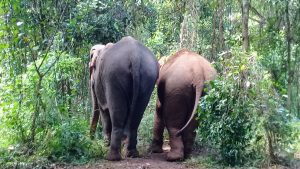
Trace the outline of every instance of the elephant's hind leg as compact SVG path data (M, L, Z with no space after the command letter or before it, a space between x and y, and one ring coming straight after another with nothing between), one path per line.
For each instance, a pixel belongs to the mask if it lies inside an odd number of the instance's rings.
M137 143L137 135L138 127L140 123L143 116L145 110L150 99L153 87L149 86L144 86L139 92L139 96L138 96L136 105L135 110L132 111L134 112L131 112L133 116L131 117L130 124L129 134L128 141L127 152L126 156L129 157L134 158L139 156L139 153L136 147Z
M94 139L97 125L99 119L100 113L100 111L97 98L95 94L93 89L91 89L92 98L93 108L93 113L92 113L93 115L91 120L90 129L90 136L93 140Z
M108 100L111 102L108 102L108 107L111 120L112 124L111 140L109 154L108 152L107 160L113 161L117 161L121 160L121 143L124 133L124 129L126 121L128 114L128 107L125 94L123 90L114 84L111 84L108 88Z
M167 161L176 161L183 160L184 158L184 147L182 139L182 136L176 136L178 129L173 128L169 128L168 130L170 139L170 145L171 149L169 153L167 155Z
M196 131L195 131L197 127L197 123L195 119L193 119L190 124L185 130L182 134L183 141L184 147L184 155L186 159L191 153L193 148L193 147L196 135Z
M154 121L153 136L152 143L150 149L151 152L154 153L162 153L163 151L162 147L163 145L163 134L165 126L162 117L161 110L161 104L159 100L157 98L156 111L156 112L154 116Z
M91 139L94 139L97 125L99 118L100 114L100 110L94 110L93 115L91 120L90 131L90 135Z
M167 155L167 160L170 161L174 161L183 160L184 158L184 147L182 137L182 135L178 136L176 136L177 133L181 128L184 125L186 117L186 108L185 104L186 102L186 98L179 95L173 94L175 95L170 95L164 100L163 109L163 116L165 123L167 129L168 129L170 144L171 149L169 153Z
M125 114L122 109L112 109L111 111L110 109L110 114L114 114L111 116L112 122L112 128L111 137L110 148L109 153L107 157L107 160L113 161L117 161L121 160L121 141L123 137L124 131L125 118L124 117L124 121L122 117L116 117L119 116L123 116L123 114Z
M103 129L103 133L105 141L107 141L107 144L109 147L111 139L112 126L110 117L108 109L104 110L101 110L100 117L101 117L101 121Z
M198 126L198 120L197 122L196 118L193 118L189 125L187 127L183 132L182 135L184 147L184 153L186 159L191 153L193 148L193 147L196 135L196 129ZM189 105L189 112L192 112L193 106L195 105ZM190 99L193 100L194 100L194 98ZM193 101L189 102L192 103L192 102ZM189 114L188 116L190 116Z
M128 137L128 143L127 148L126 157L134 158L139 157L139 153L136 147L137 141L137 129L130 129L130 131Z

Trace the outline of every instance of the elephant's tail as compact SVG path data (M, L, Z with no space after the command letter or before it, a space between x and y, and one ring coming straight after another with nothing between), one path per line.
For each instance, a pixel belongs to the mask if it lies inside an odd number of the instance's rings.
M131 58L132 70L132 85L133 83L132 90L132 101L130 107L130 114L132 114L135 109L137 101L139 95L140 85L140 66L141 58L138 56L133 56L132 60ZM130 117L129 120L131 119Z
M185 125L176 133L176 136L182 135L181 134L190 123L193 119L196 113L196 112L198 105L199 99L200 99L203 88L203 84L198 84L200 85L196 84L198 85L194 85L196 93L195 97L195 101L193 110L191 115L189 119Z

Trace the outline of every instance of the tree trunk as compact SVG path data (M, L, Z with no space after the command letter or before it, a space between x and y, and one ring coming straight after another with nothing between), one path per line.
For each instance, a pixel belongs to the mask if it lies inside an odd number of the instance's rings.
M214 60L215 59L216 51L216 41L215 43L216 39L216 20L217 10L215 10L215 12L213 14L213 21L212 21L213 23L212 27L213 31L212 29L213 32L211 42L211 60Z
M248 24L249 18L249 14L250 0L242 0L242 34L243 46L243 50L246 52L248 52L250 47L249 36Z
M218 13L219 17L219 52L224 50L225 48L224 30L223 20L224 12L224 0L220 0L219 3Z
M271 134L272 136L270 129L266 129L265 133L266 131L266 133L268 150L268 154L270 158L270 162L273 164L277 162L277 159L274 153L273 140Z
M291 39L290 26L291 28L289 17L289 1L287 0L286 3L285 11L286 21L286 34L287 52L287 64L286 62L287 74L288 77L287 82L288 82L287 91L288 96L287 103L287 107L290 112L292 112L292 107L291 103L292 99L292 89L291 91L292 85L292 76L291 59Z
M32 121L31 128L30 133L31 131L30 138L29 148L32 148L33 144L35 140L36 130L36 122L40 113L40 109L42 102L41 94L40 92L42 88L42 78L43 80L42 76L39 76L39 80L37 84L36 91L36 102L34 112L32 116Z
M295 101L297 105L296 110L297 114L296 114L299 119L300 115L300 101L299 97L297 97L297 100ZM296 96L300 96L299 95L300 93L299 92L299 86L300 86L299 82L299 78L300 74L297 74L299 75L295 77L299 77L295 80L297 81L296 88ZM296 71L299 72L300 70Z
M198 15L196 1L194 1L185 5L185 12L183 15L183 21L181 22L180 37L180 48L186 48L192 50L196 50L198 37L197 27Z
M72 99L71 94L72 96L71 90L71 86L70 81L67 81L66 86L67 84L67 103L65 104L68 104L68 112L70 119L72 116L71 110L73 109L71 109L72 105L72 101L71 97Z

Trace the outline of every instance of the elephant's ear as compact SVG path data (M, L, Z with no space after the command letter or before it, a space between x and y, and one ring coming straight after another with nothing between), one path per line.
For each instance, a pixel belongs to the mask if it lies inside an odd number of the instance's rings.
M217 75L217 73L215 69L210 65L210 67L205 69L205 81L210 81L215 79Z
M113 43L107 43L105 47L107 49L113 46L115 44Z
M97 56L101 51L102 50L105 48L105 45L99 44L97 45L95 45L91 48L90 53L90 59L95 58L93 57L97 57Z
M100 56L103 50L104 50L106 46L104 45L96 45L92 47L90 51L90 62L92 62L92 65L95 66L95 63L98 56L99 58L99 54Z
M90 77L92 76L93 70L96 66L96 60L98 56L99 56L101 52L105 47L105 45L97 44L99 45L95 45L91 48L90 53L90 58L89 67L90 73Z
M217 73L216 71L209 61L208 61L203 57L201 55L200 65L201 63L202 69L203 67L205 81L210 81L214 79L215 79L216 75L217 77Z

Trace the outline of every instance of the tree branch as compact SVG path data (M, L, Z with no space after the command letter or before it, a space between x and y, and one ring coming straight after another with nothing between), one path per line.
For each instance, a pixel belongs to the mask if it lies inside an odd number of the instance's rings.
M37 73L39 77L42 77L42 74L40 72L38 67L36 63L37 57L36 57L34 52L30 46L29 49L31 53L31 57L33 60L34 66Z
M266 20L264 16L262 15L250 4L249 7L252 12L260 18L260 21L257 21L261 24L265 24L266 22Z
M48 68L45 72L44 75L46 75L51 69L59 59L61 55L63 52L60 52L58 56L57 56L55 60Z
M250 17L248 18L254 21L259 23L260 24L261 24L261 20L258 20L252 17Z
M43 59L40 65L38 67L38 71L40 68L43 64L47 57L51 47L53 44L54 38L58 31L58 29L59 25L57 25L55 33L53 35L51 40L46 49L45 57L43 57ZM61 21L66 8L66 6L65 6L62 12L58 22L59 24Z

